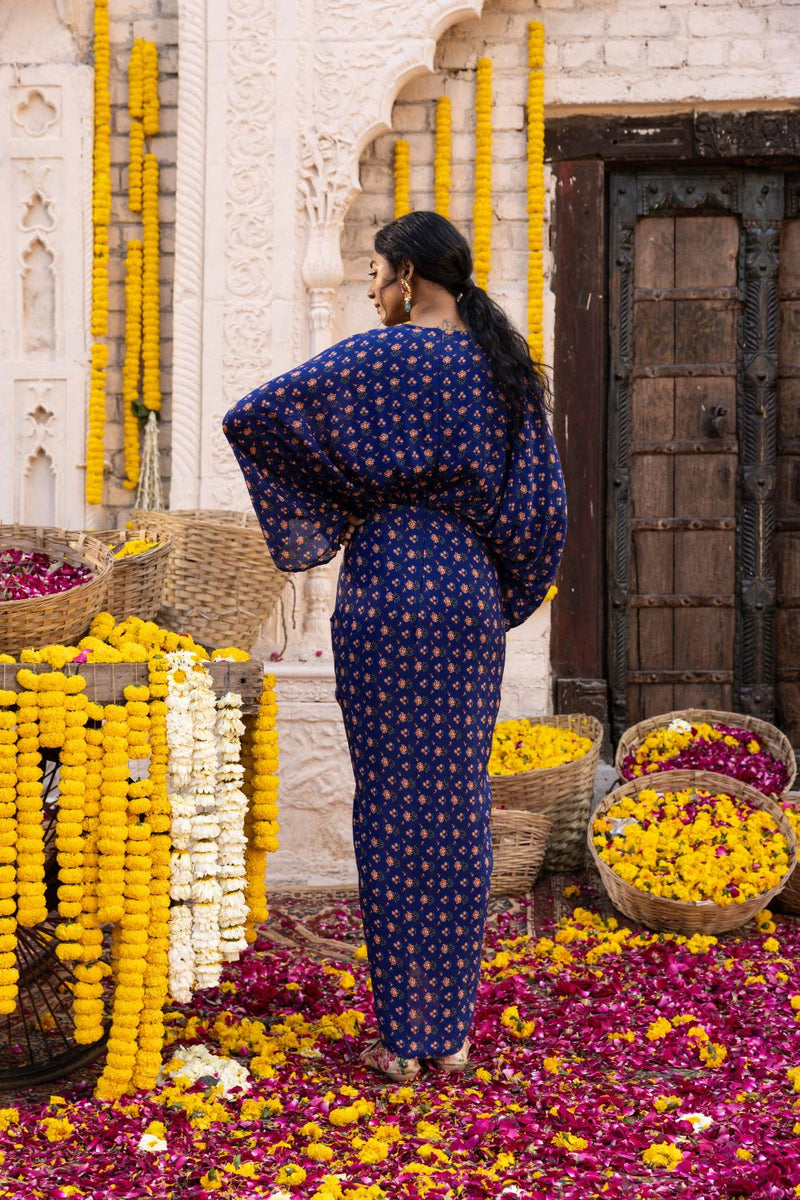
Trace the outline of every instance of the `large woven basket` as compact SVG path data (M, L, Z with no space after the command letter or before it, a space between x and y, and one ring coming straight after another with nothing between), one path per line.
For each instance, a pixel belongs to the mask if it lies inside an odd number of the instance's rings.
M591 739L592 745L583 758L556 767L532 770L511 775L490 775L493 803L496 807L522 810L547 816L554 825L548 844L542 868L551 871L570 871L582 868L585 856L585 835L592 798L598 759L603 738L603 728L596 718L583 714L561 715L529 718L531 723L569 729L580 736Z
M494 808L491 812L490 826L493 856L493 868L491 878L491 895L511 895L529 892L532 888L541 868L553 823L546 816L515 810L504 810Z
M784 791L789 791L797 773L797 764L793 749L787 737L775 726L765 721L745 714L711 710L688 709L671 712L648 718L628 728L620 738L615 757L615 765L618 775L622 778L622 764L626 756L653 730L667 725L678 717L692 724L703 722L710 724L723 724L746 729L757 735L768 752L785 764L789 777Z
M800 916L800 866L796 866L783 890L776 898L775 907L786 913ZM790 807L796 812L800 812L800 792L784 793L779 802L782 809Z
M161 605L168 560L172 542L168 539L162 539L154 530L139 529L135 530L112 530L99 532L94 535L115 550L119 550L127 541L140 539L160 542L154 548L132 556L113 560L113 567L108 579L105 607L118 622L134 614L144 620L151 620L156 617Z
M249 651L255 639L260 625L273 609L285 585L286 577L273 562L254 514L209 510L186 510L163 512L133 510L132 522L173 542L168 558L159 621L178 632L189 632L206 647L238 646Z
M797 840L788 819L775 801L747 785L726 776L710 772L673 770L631 780L610 792L597 808L587 834L588 848L612 903L627 917L656 930L677 932L685 934L715 934L732 930L744 924L781 892L795 869L797 858ZM721 906L711 901L687 902L653 896L622 879L600 856L593 842L593 820L601 816L620 798L635 795L649 787L661 793L683 789L688 787L724 793L749 801L753 806L767 811L773 816L790 849L789 868L777 886L744 902Z
M40 647L54 643L72 644L87 632L94 617L102 610L105 601L107 581L113 561L110 549L90 534L53 528L2 524L0 528L0 549L4 550L13 547L27 551L43 552L77 566L88 566L93 572L92 578L73 588L55 595L21 600L0 601L0 652L17 657L23 649Z

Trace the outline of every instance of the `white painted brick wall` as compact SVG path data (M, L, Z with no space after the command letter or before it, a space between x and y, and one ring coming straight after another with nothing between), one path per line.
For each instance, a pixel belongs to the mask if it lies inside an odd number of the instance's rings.
M546 44L546 101L549 113L675 111L706 103L737 108L795 103L800 99L800 0L537 0L486 0L483 17L453 26L438 43L435 72L412 80L399 94L393 113L393 133L381 136L364 151L361 170L362 192L350 209L343 236L345 279L341 297L340 334L374 324L374 312L364 293L375 229L392 218L392 147L398 134L409 136L412 202L416 208L433 208L434 103L441 94L451 97L453 119L452 218L470 238L474 150L474 87L476 58L487 54L494 62L493 247L489 289L520 326L524 324L526 305L527 245L524 107L527 87L527 22L533 18L544 21ZM510 639L504 691L504 712L541 711L548 705L547 648L548 617L543 611ZM552 359L552 296L546 290L546 359Z

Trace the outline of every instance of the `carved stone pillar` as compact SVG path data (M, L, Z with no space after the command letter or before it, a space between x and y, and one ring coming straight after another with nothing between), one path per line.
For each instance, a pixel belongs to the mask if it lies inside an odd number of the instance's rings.
M344 271L340 248L342 219L323 222L312 220L302 268L303 280L308 292L308 308L309 342L311 353L316 354L331 345L335 339L334 299L337 289L342 281Z

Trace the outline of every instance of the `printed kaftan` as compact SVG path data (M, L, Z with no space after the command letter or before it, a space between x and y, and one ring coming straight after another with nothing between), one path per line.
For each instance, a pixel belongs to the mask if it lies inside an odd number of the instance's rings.
M249 394L225 416L225 430L240 464L271 554L279 568L297 572L334 557L350 513L366 518L344 553L332 623L337 698L342 709L356 783L353 828L364 926L379 1034L393 1053L423 1057L458 1051L473 1020L492 862L487 766L503 674L506 629L521 623L538 607L552 582L563 548L567 512L559 460L547 423L531 402L521 433L511 440L507 407L495 389L486 356L470 334L407 325L355 335Z

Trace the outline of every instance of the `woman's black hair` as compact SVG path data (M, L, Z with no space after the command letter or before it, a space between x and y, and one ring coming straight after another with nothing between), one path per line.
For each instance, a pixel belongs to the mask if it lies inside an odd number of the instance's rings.
M410 263L421 277L443 287L455 297L459 314L487 356L496 386L509 405L514 432L518 431L522 424L526 407L531 403L543 409L548 391L547 381L541 366L532 360L527 342L500 307L471 279L473 266L472 255L467 241L451 222L434 211L411 211L381 228L375 236L375 250L386 259L397 273L405 260Z

